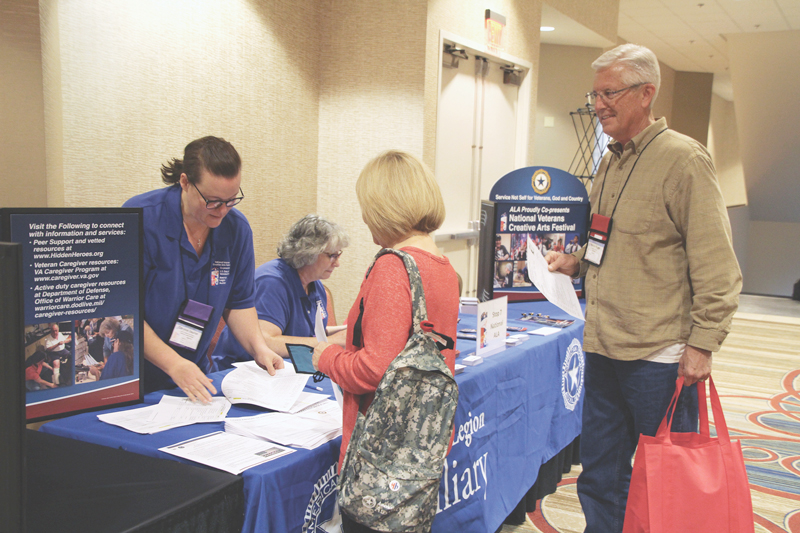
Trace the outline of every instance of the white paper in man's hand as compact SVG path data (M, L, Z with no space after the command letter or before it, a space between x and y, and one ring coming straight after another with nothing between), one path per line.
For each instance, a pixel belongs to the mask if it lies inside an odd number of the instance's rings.
M527 252L527 265L529 278L546 299L572 316L584 320L584 316L570 277L562 273L549 271L547 262L532 241L528 237Z

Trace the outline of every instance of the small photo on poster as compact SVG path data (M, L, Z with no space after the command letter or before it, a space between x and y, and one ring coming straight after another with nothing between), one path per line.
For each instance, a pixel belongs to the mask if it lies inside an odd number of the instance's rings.
M33 324L26 326L24 330L25 342L25 383L27 391L35 391L68 386L73 382L74 355L75 335L70 321Z
M135 357L134 344L134 319L132 315L125 316L95 317L75 321L75 325L77 341L75 351L75 381L76 385L92 383L113 378L129 376L133 374Z
M527 261L523 260L515 261L514 266L513 287L530 287L533 285L531 281L528 276Z
M578 251L581 247L579 236L578 234L566 234L568 241L565 247L564 253L571 254Z
M544 247L543 255L550 251L559 252L563 253L565 249L565 234L561 233L548 233L541 236Z
M512 259L517 261L526 259L527 243L529 233L516 233L511 235L511 255Z
M513 261L497 261L495 264L494 288L504 288L513 286Z
M511 260L512 257L509 251L511 247L511 234L496 234L495 243L495 261L502 261Z

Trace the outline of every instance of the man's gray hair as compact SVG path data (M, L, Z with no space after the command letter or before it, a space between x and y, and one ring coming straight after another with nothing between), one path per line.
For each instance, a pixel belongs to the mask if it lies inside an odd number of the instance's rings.
M277 254L293 268L300 269L315 262L320 254L327 250L337 251L349 245L349 240L345 231L340 226L317 215L309 214L296 222L283 237L277 247Z
M628 86L644 83L652 83L655 87L655 92L650 105L654 103L659 93L661 78L658 59L650 49L636 44L626 43L606 52L596 59L591 66L596 71L603 70L619 64L623 69L621 74L623 85Z

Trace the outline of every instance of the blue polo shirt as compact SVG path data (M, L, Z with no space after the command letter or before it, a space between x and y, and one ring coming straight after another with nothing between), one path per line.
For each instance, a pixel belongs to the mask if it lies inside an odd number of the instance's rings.
M255 304L259 320L269 321L279 327L283 335L302 337L315 337L314 324L317 306L321 305L323 311L324 323L327 327L327 297L321 282L317 280L311 284L308 296L305 292L297 270L290 266L282 259L278 258L261 265L255 272ZM219 370L230 368L234 362L252 360L251 356L243 349L226 326L221 333L212 356L215 364Z
M252 232L246 218L237 209L231 209L218 227L211 230L202 252L199 257L189 242L183 223L180 204L181 190L179 184L131 197L123 207L143 207L144 239L144 280L145 302L144 319L164 342L168 342L182 304L187 298L213 306L213 311L196 351L172 347L181 356L194 362L206 373L213 371L207 352L223 311L227 309L246 309L254 306L253 288L255 263ZM145 360L144 386L146 391L159 390L175 386L169 376L150 362Z

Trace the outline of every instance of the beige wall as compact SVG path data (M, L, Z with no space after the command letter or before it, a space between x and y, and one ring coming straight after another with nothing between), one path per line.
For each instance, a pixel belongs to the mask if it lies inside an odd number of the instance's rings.
M707 146L712 156L723 196L728 207L747 205L747 198L743 171L740 154L735 112L733 103L726 100L716 95L712 95L712 99L708 132L708 142Z
M794 103L795 95L800 94L800 67L793 54L800 46L800 31L728 34L728 46L740 156L746 183L749 226L746 248L746 269L743 292L790 296L794 284L800 276L798 250L800 246L800 181L798 175L800 156L797 145L800 110Z
M506 43L506 53L531 63L532 67L528 75L536 78L538 71L540 22L541 18L541 0L428 0L428 6L426 54L425 59L425 103L424 160L432 169L435 165L437 100L439 87L438 73L439 69L439 36L441 29L450 32L464 39L477 43L485 43L484 16L486 8L506 16L507 25L504 31ZM535 114L531 113L529 120L529 130L531 134L527 151L529 162L534 150L532 133L535 125L534 118ZM531 102L536 102L536 83L532 83L530 94Z
M729 36L731 74L742 163L747 183L747 192L752 220L800 223L800 181L797 176L800 165L800 151L798 147L798 126L800 122L800 108L795 101L800 91L800 65L791 54L783 54L778 51L800 51L800 31L737 34Z
M438 94L439 31L445 30L477 43L484 42L484 10L488 8L507 16L505 51L534 65L528 76L538 77L541 0L493 0L483 4L472 0L417 0L399 3L392 0L273 0L210 0L200 3L188 0L127 2L122 0L64 2L41 0L42 81L25 79L24 86L43 93L32 100L43 102L44 126L36 133L34 120L22 121L39 146L40 177L46 160L47 206L117 206L131 196L160 186L158 167L172 157L179 157L187 141L206 134L221 135L234 143L244 159L243 188L247 198L240 206L254 228L257 263L273 258L275 242L292 222L308 212L319 212L343 224L354 238L343 267L330 281L341 318L355 296L364 269L376 249L362 221L353 192L354 181L366 161L384 149L397 146L422 156L430 165L435 159L436 101ZM617 1L607 0L585 12L573 2L556 2L557 7L601 35L616 33ZM535 151L535 112L530 113L528 160L532 163ZM12 0L27 10L29 27L37 30L32 0ZM26 53L38 56L36 35ZM533 82L530 95L536 101L537 84Z
M317 204L319 212L341 224L351 234L351 245L340 260L342 265L325 284L333 291L338 321L343 321L356 296L364 273L378 249L362 219L354 188L357 177L368 160L390 148L406 150L421 158L423 154L424 65L425 53L426 2L422 0L400 2L354 0L347 2L327 1L322 19L320 75L321 82L319 127Z
M594 0L590 2L585 0L546 0L546 3L560 12L612 42L618 41L617 33L619 16L619 0Z
M47 190L45 166L44 111L42 88L42 71L38 0L21 0L13 3L4 3L0 13L0 94L0 169L0 207L45 207L47 203Z
M706 146L708 133L713 79L713 74L709 73L687 72L679 71L675 76L671 128L693 138Z
M276 240L292 221L316 209L319 79L318 75L320 40L314 1L174 0L169 2L147 1L62 2L42 0L42 24L43 28L49 206L117 206L133 195L160 187L159 167L171 157L181 157L186 143L205 134L224 137L235 145L244 161L242 186L247 199L240 205L254 229L257 263L273 257Z
M744 278L743 292L755 294L786 296L792 296L793 286L800 278L800 224L794 223L750 220L747 238L747 274Z
M570 113L584 107L586 103L585 94L592 90L594 74L591 64L604 50L597 48L541 44L540 65L538 80L538 99L536 107L536 126L534 140L536 150L533 159L533 164L537 166L549 166L568 171L579 148L579 143ZM553 127L545 127L544 123L548 116L553 119ZM589 124L588 117L584 117L585 124ZM583 135L583 130L579 123L578 129Z

